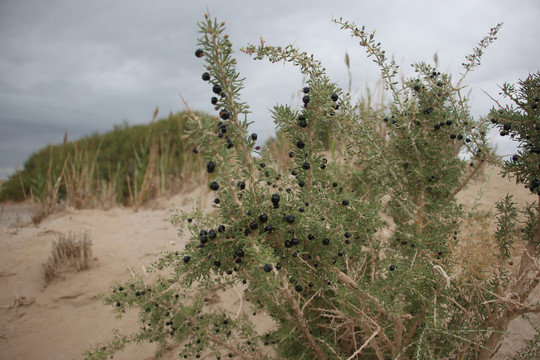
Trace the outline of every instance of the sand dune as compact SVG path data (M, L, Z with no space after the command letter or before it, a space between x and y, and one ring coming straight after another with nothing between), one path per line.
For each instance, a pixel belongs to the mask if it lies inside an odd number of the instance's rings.
M114 329L126 333L137 329L136 314L128 315L121 320L116 320L111 309L103 305L97 297L97 293L106 293L111 290L113 281L129 279L131 272L142 274L155 259L161 251L182 249L186 238L178 238L176 229L170 222L170 205L187 210L191 208L190 198L202 199L204 204L210 203L203 189L193 189L169 199L160 199L153 207L135 212L128 208L115 208L107 211L99 210L78 210L68 209L45 219L39 226L31 225L28 205L4 204L0 223L0 358L7 360L21 359L81 359L83 351L110 341ZM47 286L41 272L42 265L49 257L53 241L58 240L58 233L79 232L88 230L92 241L93 258L90 270L78 272L66 272ZM526 189L500 177L497 169L490 168L485 170L484 175L489 175L479 207L486 208L508 193L512 193L520 204L536 200ZM507 358L524 344L525 339L532 335L532 329L523 319L516 319L509 329L517 334L508 338L502 347L498 358L503 359ZM114 359L153 359L152 343L131 348L117 355ZM232 313L237 313L239 300L236 293L216 294L211 301L219 303ZM484 178L478 180L459 196L461 202L471 205L482 187ZM175 350L165 353L165 359L175 359ZM268 326L264 322L269 320L261 317L261 326ZM540 296L537 288L534 295L537 300Z

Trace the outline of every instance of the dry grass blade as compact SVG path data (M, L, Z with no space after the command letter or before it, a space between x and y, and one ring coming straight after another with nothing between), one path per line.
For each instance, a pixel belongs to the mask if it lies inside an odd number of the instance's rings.
M96 193L98 180L97 167L97 160L100 152L101 142L95 149L89 146L81 147L76 143L74 147L74 153L67 156L66 159L67 164L64 183L65 183L66 198L69 204L73 205L76 209L89 208L93 207L96 200Z

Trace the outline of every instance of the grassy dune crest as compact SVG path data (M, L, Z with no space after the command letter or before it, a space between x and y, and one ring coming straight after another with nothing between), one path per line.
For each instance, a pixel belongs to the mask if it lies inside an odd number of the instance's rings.
M166 118L156 119L158 114L157 108L150 124L132 125L127 124L117 125L110 131L102 134L96 133L74 141L67 141L67 134L62 144L50 145L32 154L25 163L23 169L11 176L2 186L0 192L0 200L21 201L27 199L32 199L42 204L46 213L51 213L60 199L77 208L100 207L109 207L115 204L131 205L137 208L150 199L166 194L179 188L187 175L200 167L193 166L192 145L185 139L186 121L186 114L182 112L170 115Z

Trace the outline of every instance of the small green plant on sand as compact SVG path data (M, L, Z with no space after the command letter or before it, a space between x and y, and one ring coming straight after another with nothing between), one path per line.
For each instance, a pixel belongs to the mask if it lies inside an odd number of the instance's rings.
M286 168L278 166L270 150L256 151L256 134L249 134L248 107L240 98L243 85L224 24L207 16L199 23L201 35L195 55L205 62L203 80L208 82L216 112L215 118L191 114L189 135L205 165L214 211L177 214L176 221L191 234L185 249L164 254L155 265L158 280L145 282L140 275L115 285L112 293L104 297L104 302L114 307L120 317L129 308L139 309L140 331L131 335L117 334L114 341L86 354L89 359L103 359L130 344L148 340L156 344L158 355L171 343L179 344L179 358L197 358L207 356L258 359L488 359L495 353L510 320L540 308L526 302L540 278L537 264L539 235L537 203L519 211L509 195L496 206L496 232L488 231L489 215L468 211L457 203L456 196L485 164L498 161L486 141L489 119L474 120L463 92L465 75L479 65L481 55L494 39L501 25L495 26L466 59L461 76L456 80L425 63L413 64L417 75L403 82L398 81L398 68L376 41L373 34L340 19L334 21L354 37L379 66L391 103L381 111L356 102L328 78L321 63L293 46L279 47L261 43L247 46L242 51L257 60L291 63L307 78L304 88L299 90L303 105L297 109L279 103L271 112L288 148L289 158ZM233 313L209 305L205 299L217 289L236 289L249 304L250 311ZM321 134L329 129L339 142L337 156L325 155ZM260 333L255 325L256 313L268 314L274 322L271 330ZM529 182L533 169L517 163L511 171ZM510 265L510 257L526 243L519 267ZM538 147L538 130L532 127L529 141ZM539 163L533 150L529 162ZM529 119L537 124L537 111ZM513 123L511 131L521 128Z

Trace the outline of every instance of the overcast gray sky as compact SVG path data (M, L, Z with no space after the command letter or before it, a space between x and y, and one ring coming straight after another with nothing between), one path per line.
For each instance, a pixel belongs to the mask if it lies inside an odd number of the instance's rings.
M349 80L343 58L347 51L351 59L353 91L360 96L367 86L375 87L379 76L378 68L365 55L357 40L331 22L332 18L343 18L376 30L376 37L388 54L393 54L405 75L412 75L410 64L419 61L433 63L433 53L438 52L440 70L459 76L461 62L497 22L505 22L497 40L486 52L482 65L469 76L467 84L471 86L472 112L475 116L485 115L493 104L481 90L497 95L497 85L518 80L540 69L540 2L536 0L420 0L398 1L373 0L353 1L285 1L211 0L205 1L167 0L92 1L58 0L0 0L0 179L11 174L16 167L20 168L31 153L48 144L61 142L66 131L71 139L95 132L105 132L125 120L132 124L149 122L157 105L162 116L185 109L177 94L182 93L193 109L213 111L209 100L212 95L210 86L200 79L204 63L194 56L198 34L197 21L201 20L208 6L212 16L225 21L236 52L239 72L247 78L242 98L251 105L252 130L258 132L261 145L274 131L268 109L279 103L295 103L303 78L292 66L255 61L238 50L248 43L257 43L261 35L268 44L281 45L294 44L322 61L331 78L346 88Z

